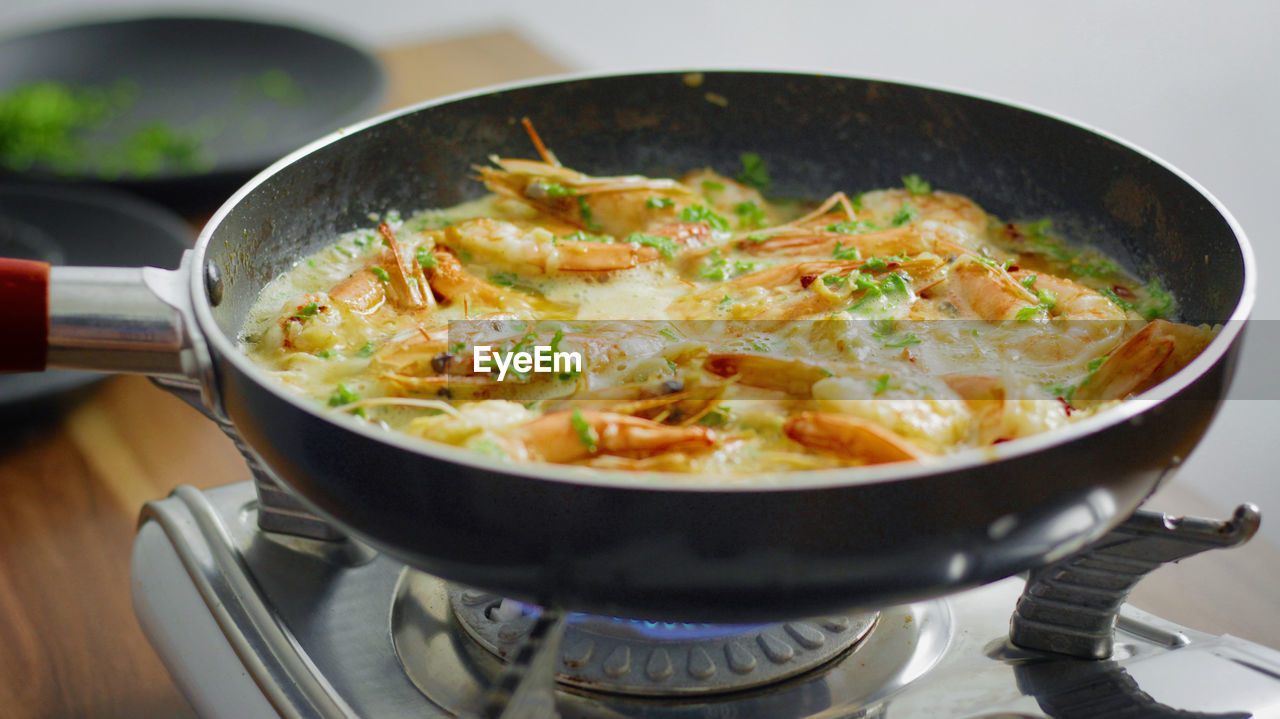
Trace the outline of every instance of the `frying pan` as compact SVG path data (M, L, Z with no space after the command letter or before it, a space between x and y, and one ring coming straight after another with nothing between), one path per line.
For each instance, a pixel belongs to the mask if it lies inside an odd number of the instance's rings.
M42 269L6 263L5 322L17 340L4 359L11 370L56 364L152 373L171 385L201 390L208 413L232 424L242 440L306 505L354 535L413 566L442 577L544 604L650 619L750 621L811 615L846 607L886 605L992 581L1074 552L1129 515L1201 438L1230 380L1254 294L1253 257L1240 227L1214 199L1181 173L1137 148L1078 124L1001 102L935 89L855 78L762 72L707 72L578 77L495 89L414 106L325 138L281 160L240 190L213 216L180 271L52 269L47 328ZM1140 276L1156 276L1181 302L1182 320L1226 323L1209 347L1182 371L1137 399L1056 431L950 456L938 462L764 476L747 485L701 486L696 477L632 474L564 466L502 463L465 451L389 433L330 412L274 383L237 349L236 335L263 284L343 232L370 224L369 213L453 205L483 192L469 168L489 155L530 156L519 118L528 116L567 165L594 174L635 173L666 175L705 165L732 174L743 151L757 152L770 163L774 195L815 198L837 188L853 190L893 185L913 171L942 188L963 193L1003 219L1052 217L1057 228L1096 245Z

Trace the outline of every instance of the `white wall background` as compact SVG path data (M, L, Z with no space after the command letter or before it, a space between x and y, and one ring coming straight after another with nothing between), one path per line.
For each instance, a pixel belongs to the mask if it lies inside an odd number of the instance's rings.
M240 13L295 20L376 47L499 27L514 28L572 68L594 70L740 65L814 70L911 80L1003 96L1071 116L1125 138L1160 155L1195 177L1230 208L1252 239L1261 271L1260 297L1248 346L1243 377L1211 432L1178 477L1225 508L1248 498L1271 510L1262 533L1280 544L1280 384L1274 369L1280 349L1280 237L1276 233L1280 159L1280 4L1271 0L1034 2L1027 0L874 2L649 0L625 3L554 0L357 0L279 0L275 2L179 0L163 5L135 0L7 0L0 8L0 35L90 15L161 11Z

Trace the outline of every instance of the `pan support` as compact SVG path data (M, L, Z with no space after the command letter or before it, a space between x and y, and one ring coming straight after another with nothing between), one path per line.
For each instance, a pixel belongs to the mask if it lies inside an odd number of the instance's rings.
M1260 513L1255 504L1240 504L1229 521L1181 517L1140 510L1094 544L1059 561L1031 571L1011 621L1010 640L1015 646L1083 659L1107 659L1112 655L1114 630L1121 605L1140 580L1154 569L1210 549L1235 547L1248 541L1260 527ZM1164 638L1172 649L1187 642L1187 638L1174 635Z

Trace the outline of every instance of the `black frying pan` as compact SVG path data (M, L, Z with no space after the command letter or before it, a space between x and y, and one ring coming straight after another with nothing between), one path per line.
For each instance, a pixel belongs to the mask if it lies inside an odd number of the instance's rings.
M857 79L780 73L716 72L696 86L680 74L589 77L488 91L411 108L314 144L276 164L237 193L211 220L181 275L146 280L173 307L153 324L170 349L120 340L89 355L99 368L148 363L150 372L197 379L215 410L225 412L247 444L309 505L359 537L425 571L524 599L600 612L659 619L754 620L812 614L853 605L879 605L989 582L1076 550L1130 514L1202 436L1229 381L1254 288L1251 252L1238 226L1214 200L1181 174L1133 147L1075 124L998 102L932 89ZM1050 216L1068 235L1087 238L1140 275L1157 276L1181 300L1183 320L1230 322L1200 358L1141 399L1059 430L924 465L891 465L766 477L750 487L701 487L688 477L651 477L551 465L513 466L366 427L278 387L236 350L236 334L262 285L342 232L369 224L368 213L450 205L483 192L469 168L489 155L530 156L518 119L528 115L566 164L594 174L668 174L704 165L732 173L742 151L756 151L769 161L776 194L804 197L893 185L903 173L917 172L938 187L966 194L1001 218ZM66 362L85 345L65 340L69 313L55 308L49 362ZM51 292L60 297L69 272L55 267ZM29 341L42 329L26 314Z

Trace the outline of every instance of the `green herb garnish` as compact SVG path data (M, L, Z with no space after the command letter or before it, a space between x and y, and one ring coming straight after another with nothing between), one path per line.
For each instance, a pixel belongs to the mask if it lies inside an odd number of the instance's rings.
M599 232L604 228L595 222L592 211L588 205L585 196L581 195L577 195L577 202L581 218L587 229L593 232Z
M490 275L490 281L500 286L509 287L515 285L519 278L517 274L513 272L497 272Z
M873 389L873 394L878 396L882 394L893 387L891 384L892 380L891 376L885 373L874 380L870 381Z
M351 390L344 383L338 383L334 393L328 398L328 405L334 407L347 405L361 400L359 394Z
M627 242L657 249L664 258L668 259L672 259L679 247L677 243L672 239L664 236L639 233L633 233L626 238Z
M374 353L376 349L372 341L368 341L355 352L356 357L366 358L371 357Z
M745 201L735 204L734 211L739 220L739 226L745 228L761 228L767 226L767 215L765 211L753 202L749 201Z
M905 188L913 195L920 195L929 194L932 190L930 183L920 178L919 175L913 173L901 178Z
M714 230L725 232L729 230L729 226L726 219L703 205L695 204L683 209L679 216L682 222L705 222Z
M582 444L586 447L589 452L593 454L597 452L599 437L597 432L586 420L579 409L575 408L572 413L571 418L571 424Z
M372 273L381 281L384 283L390 283L390 276L386 270L378 266L374 266L370 268Z
M735 178L740 182L762 192L766 191L772 181L765 162L757 152L746 152L739 155L742 168Z
M420 267L424 269L436 267L437 262L429 248L425 247L419 247L416 252L416 259Z
M838 240L833 251L832 257L837 260L856 261L860 260L861 256L858 248L852 246L845 249Z
M890 348L901 348L921 343L921 340L912 333L905 333L900 339L890 342L886 342L883 346Z
M906 224L918 218L920 213L915 207L908 202L904 201L901 207L894 215L891 220L891 226L896 227Z
M669 208L674 206L674 202L671 198L665 197L655 196L647 199L646 206L651 209L660 209Z

